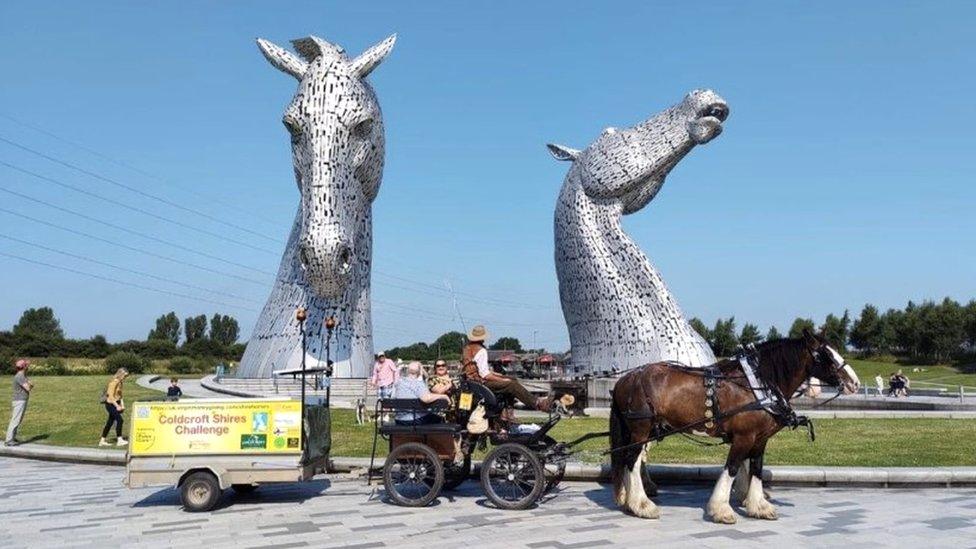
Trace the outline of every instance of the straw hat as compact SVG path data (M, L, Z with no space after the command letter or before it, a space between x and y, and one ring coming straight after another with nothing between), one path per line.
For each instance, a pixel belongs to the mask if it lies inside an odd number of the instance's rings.
M486 340L489 335L487 329L482 325L476 325L469 331L467 335L467 339L472 342L482 342Z

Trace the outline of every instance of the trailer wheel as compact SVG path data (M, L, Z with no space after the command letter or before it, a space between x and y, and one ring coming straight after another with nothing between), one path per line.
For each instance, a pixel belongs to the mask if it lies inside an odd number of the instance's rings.
M222 492L217 478L213 473L206 471L197 471L187 476L180 486L181 501L185 509L190 512L205 512L211 510L218 502Z
M231 488L233 489L235 493L244 495L245 494L250 494L256 491L259 485L253 484L232 484Z

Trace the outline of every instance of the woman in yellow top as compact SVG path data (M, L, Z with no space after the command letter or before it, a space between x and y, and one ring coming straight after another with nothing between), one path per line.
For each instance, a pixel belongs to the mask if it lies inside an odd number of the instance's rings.
M122 446L127 445L128 441L122 436L124 403L123 398L123 383L129 372L124 368L119 368L109 382L104 397L104 404L108 414L108 418L102 432L101 438L99 442L99 446L110 446L106 439L113 424L115 424L115 429L117 437L116 446Z

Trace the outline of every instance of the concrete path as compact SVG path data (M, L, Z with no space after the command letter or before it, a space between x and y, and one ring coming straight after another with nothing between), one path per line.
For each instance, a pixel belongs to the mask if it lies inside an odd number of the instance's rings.
M569 483L534 509L502 512L487 505L478 485L471 481L427 509L399 508L384 502L382 487L366 487L362 481L327 475L307 483L261 487L255 494L243 497L227 492L217 510L206 515L181 512L176 492L170 488L127 490L121 483L121 469L94 465L72 465L0 458L0 547L231 547L238 549L265 547L525 547L537 549L655 546L678 547L754 547L759 544L776 546L972 547L976 537L976 489L933 489L887 490L881 498L876 490L816 488L774 488L772 496L781 518L773 523L740 517L736 526L717 525L704 521L703 510L710 489L699 486L665 486L656 500L662 508L662 519L651 521L626 516L614 507L610 487L591 483Z
M229 398L228 395L209 390L202 386L200 379L180 379L179 385L185 397L198 398ZM137 384L143 387L160 391L164 394L170 384L170 376L144 375L137 378Z

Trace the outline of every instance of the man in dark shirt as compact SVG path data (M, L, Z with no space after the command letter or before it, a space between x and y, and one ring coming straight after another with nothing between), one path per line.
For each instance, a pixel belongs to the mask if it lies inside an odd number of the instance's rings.
M26 372L30 362L24 358L16 362L15 367L16 372L13 378L12 412L10 421L6 432L5 441L5 446L12 446L20 442L16 438L17 431L22 421L27 405L29 395L35 385L26 377Z

